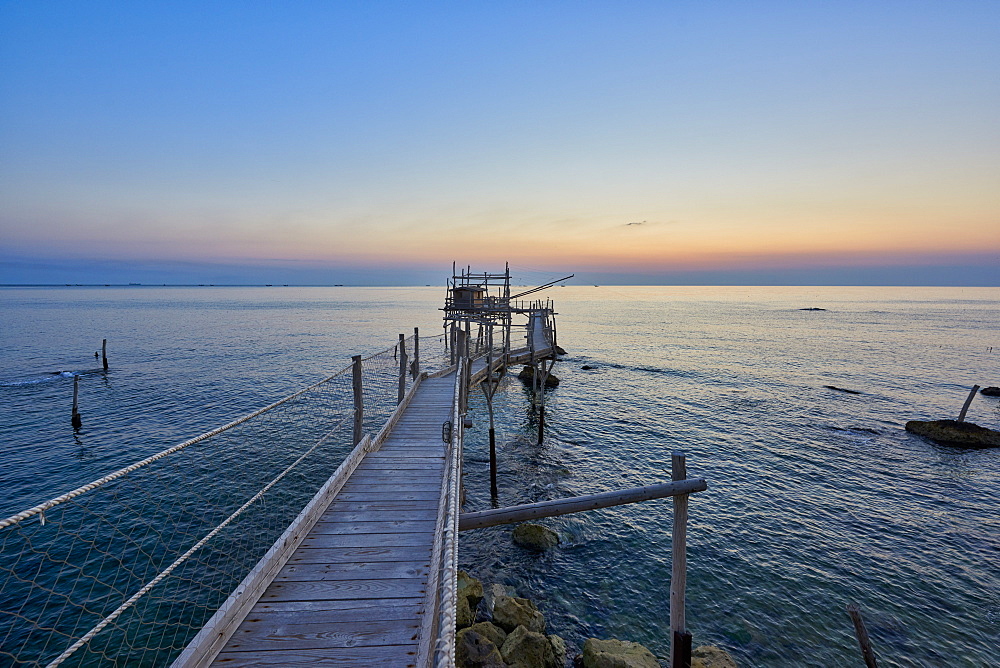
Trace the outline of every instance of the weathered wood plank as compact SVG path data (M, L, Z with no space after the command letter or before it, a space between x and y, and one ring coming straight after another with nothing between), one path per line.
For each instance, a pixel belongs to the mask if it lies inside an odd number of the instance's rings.
M341 648L334 652L326 650L306 650L286 652L227 652L219 656L218 663L225 666L244 667L263 667L272 668L277 665L289 667L304 666L388 666L403 668L410 668L416 665L417 647L415 643L406 645L385 645L378 647Z
M362 624L350 622L319 624L298 621L296 617L287 617L283 615L269 615L257 621L249 620L239 628L223 651L270 651L320 649L389 645L399 645L415 642L419 627L416 621L405 622L401 620L383 621L369 621Z
M338 550L332 550L328 547L311 548L305 545L295 552L289 563L349 563L353 561L376 562L404 562L408 563L426 558L430 553L430 546L372 546L344 547Z
M287 565L274 581L338 580L359 578L366 579L427 579L430 558L425 561L387 562L316 563L298 563Z
M315 600L409 598L422 600L426 592L426 579L412 578L410 579L388 579L324 580L304 582L294 581L275 581L266 591L261 600L268 601Z
M425 500L436 501L440 495L436 493L423 491L417 492L396 492L390 489L384 489L386 490L374 491L342 492L337 499L341 501L408 501Z
M332 511L358 512L371 511L381 513L389 513L397 511L432 509L436 512L436 504L423 500L410 500L377 498L376 499L345 501L340 498L335 506L331 506Z
M402 521L396 520L348 522L326 521L323 517L314 527L311 533L317 535L382 534L411 533L417 532L431 534L435 531L436 520L412 521Z
M351 511L338 509L334 511L329 511L321 517L320 522L367 522L390 521L394 522L401 521L436 521L435 509L427 507L418 509L395 509L391 510L369 509Z
M412 533L408 532L401 532L388 534L351 534L337 535L311 534L303 540L302 547L314 549L333 549L357 547L375 547L390 546L405 547L409 546L416 547L425 546L429 548L433 541L433 532Z
M246 619L256 619L258 615L297 613L307 615L309 620L318 623L343 621L350 618L359 621L383 619L408 619L407 615L418 615L423 602L412 598L384 598L386 599L360 600L355 599L341 600L275 601L261 601L253 609Z

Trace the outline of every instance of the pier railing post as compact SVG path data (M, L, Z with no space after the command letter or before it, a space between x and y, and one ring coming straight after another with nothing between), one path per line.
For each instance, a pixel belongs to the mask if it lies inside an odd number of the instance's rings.
M407 365L407 356L405 348L405 335L400 332L398 345L399 351L399 368L398 381L397 404L402 403L405 393Z
M688 494L673 497L674 513L672 531L672 570L670 590L671 663L672 668L690 668L691 660L691 636L686 631L685 606L686 572L686 528L688 513ZM686 480L686 455L681 451L673 451L671 459L672 481Z
M362 357L360 355L352 357L352 377L354 410L353 443L355 446L360 442L363 436L363 398L362 375Z
M414 327L413 357L414 355L413 364L413 375L415 379L420 373L419 350L419 327Z

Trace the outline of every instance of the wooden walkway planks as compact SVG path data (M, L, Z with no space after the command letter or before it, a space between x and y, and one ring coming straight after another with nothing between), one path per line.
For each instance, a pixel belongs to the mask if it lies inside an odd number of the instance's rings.
M323 664L339 666L415 666L424 611L429 609L427 589L439 502L445 469L445 444L441 438L442 423L451 419L454 396L454 375L424 380L379 450L366 456L215 659L215 665L230 666Z

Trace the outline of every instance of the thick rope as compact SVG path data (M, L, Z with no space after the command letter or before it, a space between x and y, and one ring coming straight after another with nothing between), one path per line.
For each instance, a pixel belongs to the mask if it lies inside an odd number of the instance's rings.
M36 515L42 514L49 509L106 484L178 451L217 435L290 401L305 393L318 387L351 370L351 365L344 369L269 405L227 424L171 447L146 459L119 470L67 493L0 521L0 529L16 524ZM41 519L44 523L44 514Z

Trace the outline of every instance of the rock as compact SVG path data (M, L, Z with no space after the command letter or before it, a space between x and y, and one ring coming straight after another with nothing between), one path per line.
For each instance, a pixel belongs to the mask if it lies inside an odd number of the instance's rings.
M556 345L554 348L557 355L565 355L567 354L565 350L560 346Z
M691 668L738 668L734 659L725 651L718 647L705 645L695 648L692 652L692 659Z
M518 378L527 385L532 385L535 372L535 368L531 366L524 366L518 376ZM556 387L560 384L560 380L553 374L549 373L544 384L546 388L552 388Z
M472 577L464 571L459 570L457 576L457 593L459 597L464 597L469 599L469 606L474 611L484 596L484 590L481 581Z
M546 551L558 545L560 541L558 534L554 531L540 524L528 523L523 523L514 528L512 533L514 542L518 545L524 548L537 551Z
M807 307L805 308L801 308L798 310L809 311L825 311L828 309L816 307Z
M959 422L955 420L938 420L934 421L910 421L905 424L906 430L944 444L972 448L1000 447L1000 432L986 428L967 422Z
M500 651L494 643L480 634L470 629L462 629L456 635L455 662L457 668L505 668L506 664Z
M824 389L825 388L846 393L858 395L863 393L855 390L847 389L831 385L824 385Z
M463 596L457 597L456 614L456 627L460 629L471 626L475 620L475 614L469 603L469 599Z
M548 639L552 647L555 658L555 664L560 667L564 666L566 661L567 648L564 640L559 635L549 635Z
M532 601L527 599L507 596L496 597L493 613L493 623L509 633L513 632L518 626L524 626L527 630L542 634L545 629L545 618Z
M523 626L519 626L508 635L500 650L502 657L507 664L516 668L558 668L553 647L548 638L541 633L530 631Z
M986 387L981 389L980 393L985 396L1000 396L1000 387L990 386L992 387Z
M659 668L659 664L654 655L646 648L640 644L628 641L622 641L614 639L602 640L594 638L589 638L584 642L583 655L583 662L584 668Z
M508 634L504 630L492 623L488 622L479 622L469 627L469 630L480 634L495 644L499 648L502 646Z
M594 369L594 367L590 365L582 365L581 368L583 370L590 370Z

